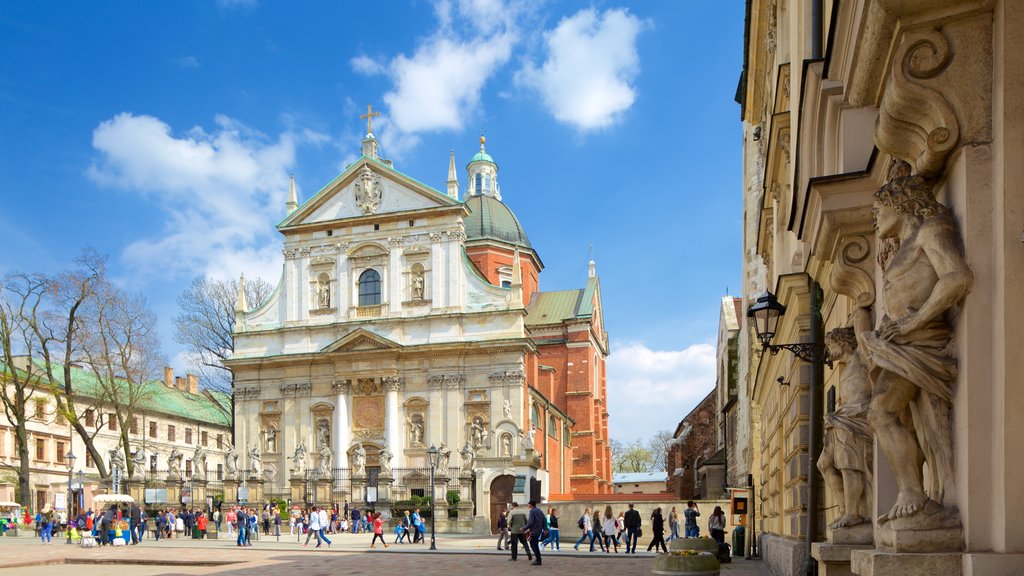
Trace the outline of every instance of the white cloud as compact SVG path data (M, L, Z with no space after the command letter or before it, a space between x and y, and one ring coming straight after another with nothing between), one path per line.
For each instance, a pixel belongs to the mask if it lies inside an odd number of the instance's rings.
M93 132L93 146L100 154L86 174L101 185L123 189L155 203L164 213L165 223L155 236L135 240L124 250L123 259L144 278L190 277L205 273L217 278L236 278L242 272L274 282L280 277L280 242L272 226L284 216L284 203L297 143L307 141L304 131L284 133L272 140L228 116L217 116L213 132L195 126L180 137L172 134L171 127L155 117L122 113L100 124Z
M185 57L171 58L170 61L173 65L183 68L192 68L196 69L200 67L198 59L194 56L183 56Z
M616 122L619 116L631 107L636 97L633 81L640 71L640 60L636 48L636 39L645 24L625 9L610 9L600 14L592 8L582 10L570 17L563 19L554 30L544 34L548 57L539 68L529 61L517 75L519 84L538 90L545 105L556 119L584 131L606 127Z
M382 64L366 55L360 55L351 59L350 63L354 71L361 74L368 75L377 75L385 72L385 68Z
M629 441L639 438L647 439L660 430L674 431L677 424L690 410L714 388L716 375L716 350L713 344L705 343L695 344L680 350L654 350L641 343L632 342L613 346L607 361L607 383L610 437Z

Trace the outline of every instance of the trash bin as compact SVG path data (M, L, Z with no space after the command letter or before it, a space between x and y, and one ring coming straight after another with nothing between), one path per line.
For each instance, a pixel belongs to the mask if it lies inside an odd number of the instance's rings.
M745 526L738 526L733 530L732 547L733 555L743 556L745 553L744 543L745 544Z

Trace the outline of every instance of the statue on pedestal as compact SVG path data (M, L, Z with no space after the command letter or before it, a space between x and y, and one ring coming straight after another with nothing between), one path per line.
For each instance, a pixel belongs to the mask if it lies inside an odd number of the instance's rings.
M862 350L858 349L857 334L866 333L870 328L870 311L861 307L855 312L853 326L834 329L826 335L825 341L831 359L838 365L844 365L837 389L841 404L835 412L825 415L823 447L816 466L822 473L828 488L836 497L841 516L830 525L834 529L854 526L871 522L870 508L873 462L873 434L867 419L872 389Z
M352 455L352 476L365 476L366 452L361 443L357 443Z
M463 463L463 470L470 472L475 468L475 461L476 455L472 446L467 442L460 451Z
M207 475L206 471L207 453L200 445L197 445L193 455L193 476L202 479L206 479Z
M168 469L169 475L181 476L181 470L183 455L178 449L177 447L173 447L168 459Z
M141 448L138 448L133 454L132 459L133 467L132 478L142 476L142 475L146 465L147 455L145 451Z
M250 469L250 478L261 478L263 473L263 468L261 456L258 445L254 445L249 451Z
M881 449L894 469L899 490L895 504L879 521L916 518L907 528L918 530L959 526L954 479L951 411L953 382L956 377L956 359L951 353L952 328L947 314L970 291L974 276L967 265L955 219L947 208L934 199L931 184L921 176L911 176L908 164L901 162L894 166L892 179L875 194L874 205L877 237L888 246L879 257L883 272L884 314L877 330L865 334L860 342L870 367L875 392L867 415ZM929 469L925 477L922 463Z
M306 470L305 458L306 456L306 449L303 442L301 440L299 444L296 448L291 458L291 468L290 470L293 476L298 477L304 475Z
M322 445L319 451L319 471L321 478L331 478L333 472L331 467L332 461L332 453L329 446L325 445Z
M489 434L481 417L478 416L473 418L471 425L471 434L473 447L478 449L486 446L487 444Z
M380 475L388 477L392 476L392 471L391 462L393 455L390 451L386 443L384 443L381 448L378 457L380 469Z
M446 475L450 464L451 451L447 448L446 444L442 442L438 448L437 474Z
M238 474L238 461L239 455L233 445L231 445L226 455L226 476L229 478L235 478Z

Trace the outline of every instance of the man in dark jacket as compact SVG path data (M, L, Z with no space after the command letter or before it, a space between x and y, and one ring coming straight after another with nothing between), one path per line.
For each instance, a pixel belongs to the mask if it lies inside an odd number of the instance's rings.
M541 554L539 546L539 540L546 525L546 519L544 513L536 506L536 502L532 500L528 503L530 508L526 528L528 534L530 548L532 549L534 556L533 565L541 565Z
M236 516L238 527L238 531L237 546L240 547L247 545L246 533L247 533L249 525L248 519L246 514L244 508L239 507L236 512Z
M636 545L642 522L641 517L638 511L634 510L634 505L630 502L628 509L623 518L627 530L626 543L626 553L636 553Z
M130 520L130 528L131 544L137 544L140 542L141 538L140 534L142 529L141 526L141 508L135 503L133 503L130 508L129 514Z

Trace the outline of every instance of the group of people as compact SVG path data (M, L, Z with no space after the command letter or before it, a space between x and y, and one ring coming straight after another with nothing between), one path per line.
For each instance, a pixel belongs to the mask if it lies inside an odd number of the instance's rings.
M698 505L690 499L687 503L687 507L683 512L683 520L684 537L689 538L695 538L700 537L700 528L696 519L701 515ZM709 535L720 544L724 544L726 523L725 513L720 506L715 506L708 522ZM669 515L669 521L671 534L667 541L679 538L679 516L674 506Z
M522 546L529 560L534 565L542 565L541 546L542 541L548 544L554 542L557 547L558 531L557 511L553 508L546 514L537 507L536 502L531 500L528 505L528 509L521 508L518 503L512 502L509 512L502 511L497 522L500 531L497 550L511 549L511 555L510 561L518 561L518 547ZM551 540L552 528L551 521L553 517L554 541Z
M642 533L642 519L639 512L635 509L631 502L625 511L621 511L616 517L610 504L606 506L603 514L588 507L577 521L577 527L583 532L573 548L578 551L581 544L588 543L590 552L595 551L595 543L604 553L610 553L613 548L616 554L625 533L625 554L636 553L637 541ZM664 549L664 521L660 508L656 508L651 515L653 539L647 550L660 546Z

